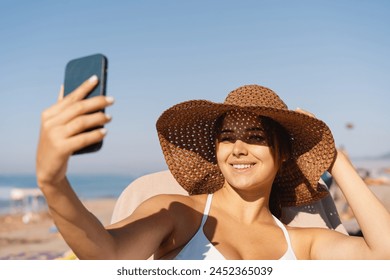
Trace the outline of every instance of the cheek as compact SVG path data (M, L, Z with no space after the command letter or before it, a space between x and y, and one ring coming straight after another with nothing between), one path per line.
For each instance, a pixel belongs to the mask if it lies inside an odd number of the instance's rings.
M226 150L223 146L225 145L218 143L216 145L216 156L217 162L220 162L224 156L225 153L226 155Z
M231 145L231 144L222 143L218 143L220 144L216 144L216 158L218 166L221 167L223 163L225 163L228 159L231 153L232 148Z
M277 164L276 163L271 148L267 146L255 146L252 151L252 153L255 157L263 162L267 162L273 165Z

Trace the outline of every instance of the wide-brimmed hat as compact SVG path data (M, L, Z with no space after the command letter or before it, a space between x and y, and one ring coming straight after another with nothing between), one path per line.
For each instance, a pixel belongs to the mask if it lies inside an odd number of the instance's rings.
M336 151L333 137L329 128L324 122L315 118L289 109L276 93L269 89L258 85L245 85L229 93L224 103L216 103L204 100L193 100L177 104L167 110L161 115L156 124L161 147L167 164L171 172L180 185L191 194L213 193L224 185L224 178L217 164L216 153L216 121L222 115L233 110L242 110L270 118L283 126L289 135L291 143L291 157L284 162L273 183L273 188L278 188L281 206L297 206L307 204L323 197L329 192L318 184L319 177L330 167L334 159Z

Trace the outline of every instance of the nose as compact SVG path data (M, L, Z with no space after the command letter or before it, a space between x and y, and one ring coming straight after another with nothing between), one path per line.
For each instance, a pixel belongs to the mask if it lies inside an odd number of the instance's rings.
M247 144L241 140L236 140L233 146L232 154L237 157L244 156L248 154L247 148L246 146Z

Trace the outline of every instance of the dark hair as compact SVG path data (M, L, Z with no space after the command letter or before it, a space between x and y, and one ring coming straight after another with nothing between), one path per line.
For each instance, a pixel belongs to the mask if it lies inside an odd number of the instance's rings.
M291 154L291 137L284 127L277 122L267 117L260 116L263 122L264 127L267 132L268 142L275 161L278 165L278 172L283 169L283 164L290 158ZM278 218L282 217L281 216L281 210L282 210L279 187L273 184L271 191L269 202L269 207L272 214Z
M289 159L291 155L291 137L287 130L277 122L270 118L262 116L258 116L260 122L263 128L266 133L266 141L271 150L271 152L275 161L278 166L279 172L283 167L283 163ZM274 185L273 185L270 196L269 203L269 207L272 214L280 219L281 214L281 210L280 195L279 189ZM223 121L227 113L225 113L218 118L215 123L215 140L220 133L222 128Z

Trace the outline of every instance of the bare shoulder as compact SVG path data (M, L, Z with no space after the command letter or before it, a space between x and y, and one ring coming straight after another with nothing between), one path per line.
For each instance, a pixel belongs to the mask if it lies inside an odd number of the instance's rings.
M155 196L154 196L144 201L140 206L145 207L151 207L155 208L155 207L159 208L159 207L167 209L173 205L173 204L177 203L185 205L189 207L197 208L202 204L204 204L207 195L197 195L189 196L177 194L160 194Z
M298 259L304 260L306 259L310 259L310 250L312 242L312 228L305 228L286 226L287 229L290 237L292 247L294 252Z
M342 259L348 256L354 246L360 246L362 242L362 238L352 237L331 229L323 228L307 228L291 227L287 226L288 231L290 236L293 249L299 259Z
M202 202L207 197L203 195L191 196L180 195L162 194L150 198L141 203L131 214L122 220L108 226L107 229L116 229L124 227L128 227L133 224L143 225L150 224L161 229L164 228L169 232L175 229L176 230L182 226L185 227L190 223L196 221L199 215L197 215L201 208Z
M165 212L164 220L165 218L164 225L169 224L171 225L169 235L163 240L155 254L156 259L165 258L170 258L176 254L179 249L186 244L195 233L199 226L203 215L203 212L207 197L207 195L196 195L192 196L174 195L158 195L147 200L141 207L140 211L145 211L146 208L153 209L146 212ZM145 212L144 215L148 215Z
M143 202L135 211L134 214L142 214L143 215L148 214L152 214L164 210L168 211L171 215L176 216L182 216L189 213L194 212L203 212L203 208L207 197L207 195L196 195L190 196L174 194L161 194L152 197Z

